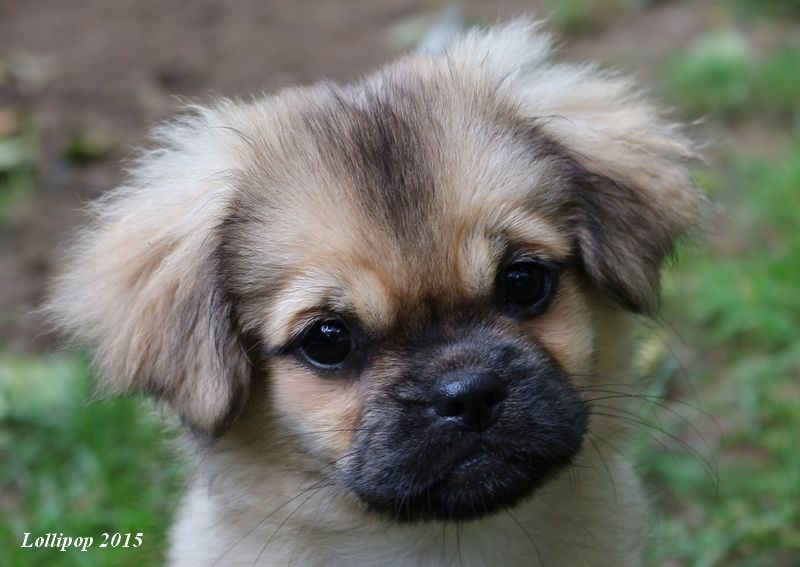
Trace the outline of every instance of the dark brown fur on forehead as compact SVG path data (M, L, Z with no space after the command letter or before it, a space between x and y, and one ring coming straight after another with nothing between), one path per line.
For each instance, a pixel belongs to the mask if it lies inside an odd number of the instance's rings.
M326 85L325 100L301 114L302 128L309 134L324 165L345 176L351 185L347 193L371 221L401 238L410 239L417 247L436 235L435 227L447 222L452 211L442 209L443 193L454 192L468 202L470 197L465 187L451 185L441 176L455 167L467 167L477 148L499 155L497 168L525 169L528 164L546 158L560 158L564 153L559 145L542 133L535 121L524 117L513 101L506 99L487 86L471 84L450 76L422 77L389 75L378 84L368 83L347 87ZM474 183L474 179L465 179L467 184Z
M419 92L412 93L395 86L386 86L380 89L367 87L345 91L331 89L331 104L327 107L314 109L304 117L304 123L314 137L321 155L333 165L340 164L353 183L352 194L367 216L392 232L406 237L426 228L433 212L434 186L433 165L430 154L434 149L429 142L443 132L435 120L431 120L430 101L426 102Z

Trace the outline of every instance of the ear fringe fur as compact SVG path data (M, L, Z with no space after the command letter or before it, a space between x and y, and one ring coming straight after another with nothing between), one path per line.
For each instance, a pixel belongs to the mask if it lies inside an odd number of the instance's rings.
M682 126L668 120L632 80L617 72L599 70L595 65L576 65L554 62L552 58L553 37L542 31L542 22L520 20L503 26L468 33L447 51L455 68L467 68L477 61L487 82L497 85L496 91L507 98L551 140L566 151L574 162L592 178L607 181L602 187L592 185L575 189L589 194L582 195L597 206L589 214L617 215L617 234L603 235L607 242L605 249L590 249L599 236L585 231L582 246L587 271L601 289L616 289L614 295L632 310L652 313L658 308L658 270L678 241L684 238L699 235L711 209L707 197L697 187L688 166L690 161L701 159L701 147L688 136ZM614 187L628 191L629 195L617 194L606 200L603 193ZM593 218L592 223L604 226L603 218ZM592 264L593 259L604 264L603 268Z
M192 107L180 117L154 130L156 148L142 153L129 168L129 180L88 207L89 225L77 234L69 249L64 270L56 279L44 312L76 342L91 349L100 388L111 395L146 390L170 402L187 421L202 429L211 430L232 410L246 385L247 364L242 357L225 302L216 286L213 262L214 231L233 193L226 177L241 156L241 140L223 129L218 110Z

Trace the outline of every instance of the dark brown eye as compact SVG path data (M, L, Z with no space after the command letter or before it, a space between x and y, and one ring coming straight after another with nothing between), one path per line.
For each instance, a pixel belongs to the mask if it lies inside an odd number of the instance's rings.
M302 339L299 350L308 361L317 366L324 368L331 368L341 365L349 356L353 348L351 335L347 327L339 319L328 319L317 323L307 330Z
M534 315L542 312L549 302L555 289L555 271L553 267L536 261L519 261L508 266L503 275L503 288L506 302L514 307L524 309L528 315Z

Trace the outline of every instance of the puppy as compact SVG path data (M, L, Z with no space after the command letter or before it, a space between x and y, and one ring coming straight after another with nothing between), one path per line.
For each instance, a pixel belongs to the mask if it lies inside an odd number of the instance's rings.
M195 106L154 131L155 148L140 155L124 184L91 206L92 221L77 238L48 308L64 330L93 350L100 383L111 393L147 392L180 414L196 449L195 472L172 533L171 565L636 565L646 533L647 503L630 462L620 453L636 382L631 366L636 315L654 313L658 305L660 268L677 241L696 226L705 203L684 163L694 156L694 147L623 79L593 67L551 63L549 40L534 24L522 21L461 36L441 55L411 53L356 84L294 88L251 102L221 101L210 107Z

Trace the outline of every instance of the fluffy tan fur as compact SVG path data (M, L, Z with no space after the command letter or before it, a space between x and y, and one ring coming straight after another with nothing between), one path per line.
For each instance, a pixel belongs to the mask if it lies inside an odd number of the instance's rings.
M660 265L677 240L695 226L704 202L683 162L695 154L691 143L638 94L627 79L591 67L552 63L548 37L527 21L464 34L442 55L410 54L356 85L292 89L250 103L223 101L209 107L194 107L154 132L156 148L143 154L131 168L128 181L91 207L92 221L78 236L62 276L57 280L49 309L60 325L94 352L100 386L113 393L146 391L169 404L196 432L205 432L214 440L197 453L197 470L172 534L172 565L450 565L637 565L645 531L646 504L634 471L618 450L625 434L618 422L596 413L576 464L510 512L463 524L395 524L374 518L328 474L349 449L365 403L396 370L393 355L377 356L370 382L322 380L294 358L274 354L258 360L249 347L277 348L321 310L349 310L375 336L387 336L428 319L432 308L445 310L491 292L500 258L499 241L511 241L541 258L567 263L556 300L546 314L525 324L526 333L543 345L579 387L612 377L618 389L637 389L630 365L634 312L650 312L656 307ZM377 114L398 128L394 143L408 157L394 174L407 180L409 195L377 195L366 205L360 190L370 184L347 158L364 150L357 144ZM427 168L437 190L414 193L416 169ZM630 401L622 398L606 403L623 410ZM409 210L427 220L413 225Z

